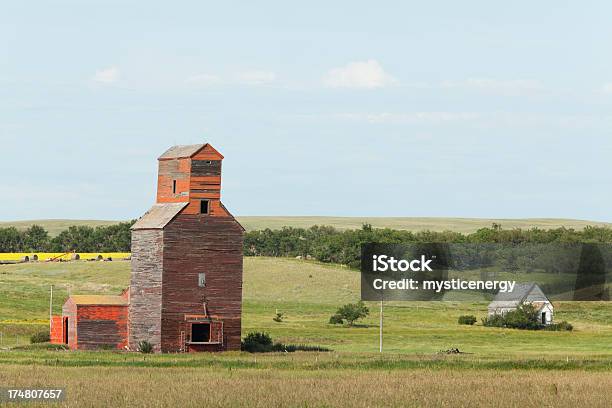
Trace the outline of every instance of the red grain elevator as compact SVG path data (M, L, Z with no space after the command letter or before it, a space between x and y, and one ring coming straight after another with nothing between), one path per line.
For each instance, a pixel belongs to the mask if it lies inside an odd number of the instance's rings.
M240 350L243 255L243 228L221 203L221 171L223 156L209 144L172 147L159 157L157 203L132 226L131 286L120 295L72 295L65 301L61 316L52 316L50 328L51 343L67 344L72 349L89 349L108 348L138 350L140 341L147 341L159 352L211 351Z
M243 228L221 202L221 173L223 156L209 144L171 147L158 158L158 174L157 199L152 208L132 226L131 276L128 311L128 348L136 350L140 341L149 341L157 352L208 351L239 350L241 338L241 316L243 261Z

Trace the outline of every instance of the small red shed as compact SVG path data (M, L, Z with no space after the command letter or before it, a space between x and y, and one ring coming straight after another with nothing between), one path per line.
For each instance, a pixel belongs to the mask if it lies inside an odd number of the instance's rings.
M128 307L128 291L119 296L109 295L74 295L69 297L62 308L62 316L53 316L51 328L51 342L57 344L66 344L71 349L92 349L107 348L124 349L127 345L128 337L127 333Z

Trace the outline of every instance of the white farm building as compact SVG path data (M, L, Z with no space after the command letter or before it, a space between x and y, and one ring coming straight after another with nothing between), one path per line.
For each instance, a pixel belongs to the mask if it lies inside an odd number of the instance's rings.
M488 307L488 315L491 316L497 314L504 314L512 310L516 310L521 304L529 304L533 305L538 313L540 323L546 325L553 323L553 316L554 310L552 304L540 288L536 283L517 283L511 292L498 293Z

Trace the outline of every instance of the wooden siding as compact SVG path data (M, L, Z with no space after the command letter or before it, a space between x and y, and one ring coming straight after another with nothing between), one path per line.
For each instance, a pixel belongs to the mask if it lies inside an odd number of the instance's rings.
M55 344L63 344L64 340L63 339L63 316L54 315L51 320L50 337L50 343Z
M215 149L209 144L205 144L204 147L194 154L191 158L193 160L222 160L224 157Z
M221 204L220 200L210 200L209 207L209 216L216 217L226 217L230 216L229 214ZM200 215L200 199L190 199L190 203L182 212L182 214L195 215Z
M218 188L221 184L221 176L195 176L191 178L191 188L206 188L209 186Z
M140 341L145 340L153 344L155 350L159 352L161 345L161 314L162 292L163 246L163 230L159 229L151 230L132 230L132 246L131 271L129 314L129 346L130 350L136 350Z
M105 346L109 346L119 349L123 349L127 344L127 328L128 308L124 305L77 305L77 323L76 327L78 335L77 348L83 350L94 350Z
M217 217L185 214L188 207L164 228L164 263L162 301L162 351L181 351L181 332L187 333L188 325L184 315L207 313L223 322L223 344L215 345L193 345L189 349L214 351L227 350L239 350L241 337L242 259L243 230L233 217ZM198 273L206 273L206 284L204 288L198 286ZM203 307L206 302L207 310Z
M205 199L210 200L209 209L209 215L225 217L231 215L220 205L221 193L221 173L223 156L210 145L206 144L190 158L159 159L158 163L157 203L188 202L189 204L185 212L194 215L200 213L200 200ZM176 193L173 193L173 184L176 180Z
M196 177L211 176L221 176L221 160L191 160L191 175Z
M158 178L157 203L180 202L184 202L188 201L188 196L190 188L190 173L191 159L174 159L170 160L160 160L158 166ZM173 181L176 180L176 193L173 193Z
M62 309L62 314L64 319L68 317L68 341L67 346L72 350L77 350L78 339L77 332L77 307L75 303L69 298L65 303Z
M208 144L204 149L193 157L191 163L190 183L189 192L189 204L184 211L185 214L195 215L200 213L200 201L204 199L209 201L209 216L214 216L225 217L230 216L220 204L221 194L221 176L222 162L221 158L217 157L218 152L214 151L207 151L208 148L213 149Z
M213 195L210 197L203 197L206 198L211 198L220 199L221 187L221 179L220 175L195 175L192 173L190 180L190 198L202 198L198 196L204 194Z

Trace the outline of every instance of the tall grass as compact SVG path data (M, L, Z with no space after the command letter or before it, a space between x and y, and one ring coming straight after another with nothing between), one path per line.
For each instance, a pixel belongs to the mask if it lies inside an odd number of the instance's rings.
M84 367L76 368L3 365L0 371L0 383L13 387L50 386L66 388L66 400L63 405L69 407L100 407L115 406L148 407L178 406L193 407L211 406L252 407L366 407L379 406L402 407L457 407L461 406L532 407L552 406L557 407L609 407L609 391L612 387L612 377L609 372L561 371L552 370L518 371L513 370L469 371L423 369L387 371L364 371L347 369L291 370L224 368L217 367L156 369L127 367Z

